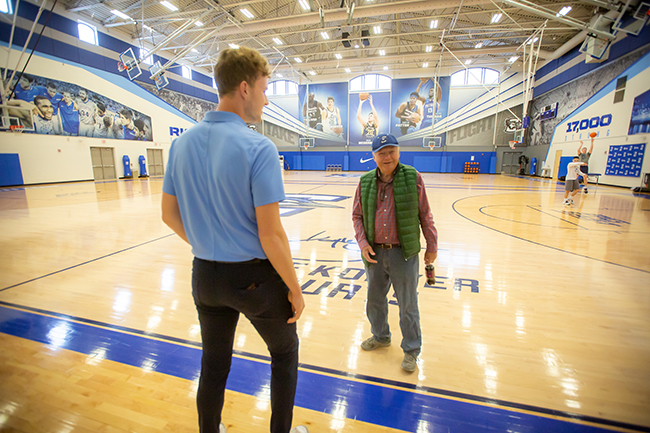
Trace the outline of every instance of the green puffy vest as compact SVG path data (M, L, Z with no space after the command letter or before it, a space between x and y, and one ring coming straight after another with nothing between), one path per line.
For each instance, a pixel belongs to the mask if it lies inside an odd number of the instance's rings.
M417 169L400 163L394 176L393 187L398 234L405 261L419 253L421 248L420 239L419 204L417 189ZM363 219L366 238L370 245L374 245L375 229L375 218L378 189L377 168L362 176L360 181L361 189L361 202L363 214Z

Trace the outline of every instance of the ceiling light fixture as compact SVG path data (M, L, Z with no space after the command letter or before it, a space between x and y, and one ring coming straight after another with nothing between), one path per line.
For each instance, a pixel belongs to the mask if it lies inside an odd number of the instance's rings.
M284 76L280 73L276 73L276 76L281 78Z
M473 60L469 59L465 61L465 65L468 65L472 63L472 61Z
M131 17L124 13L118 10L114 9L110 11L112 12L111 13L123 19L127 20L131 20Z
M475 47L477 49L481 48L483 46L482 42L480 42L476 44Z
M250 19L254 18L254 16L248 9L244 8L239 11L245 16Z
M434 47L431 46L426 46L425 51L428 52L432 52L432 48Z
M380 34L381 32L381 27L378 25L377 25L373 27L374 34Z
M321 35L323 39L328 40L330 39L329 34L326 32L321 32Z
M351 71L349 68L345 68L345 72L348 73L352 72Z
M338 53L337 54L336 52L335 57L340 60L341 58L342 60L342 55Z
M573 9L572 8L571 6L564 6L556 15L557 17L564 16L569 12Z
M498 23L502 17L502 13L496 13L492 15L491 23Z
M431 29L439 27L438 26L438 20L431 20L430 25L430 27Z
M298 63L302 63L302 60L300 58L296 57L293 59Z
M229 44L230 48L234 49L238 49L239 47L238 45L231 43Z
M173 12L174 12L178 11L178 7L177 7L166 0L164 0L159 3L161 4Z
M382 56L386 55L385 54L385 50L381 49L383 50L379 50L379 54Z
M510 63L514 63L518 58L518 56L513 56L508 59L509 64Z
M313 76L314 75L316 75L316 72L312 70L308 72L310 73L309 74Z
M197 20L195 23L196 26L201 27L205 24L204 23L200 21Z
M422 65L423 68L428 68L428 62L424 62Z
M388 70L388 66L384 66L383 69L384 70Z
M279 38L275 37L274 36L273 41L278 45L282 45L283 43Z
M310 10L310 8L308 2L305 0L299 0L299 3L303 10Z

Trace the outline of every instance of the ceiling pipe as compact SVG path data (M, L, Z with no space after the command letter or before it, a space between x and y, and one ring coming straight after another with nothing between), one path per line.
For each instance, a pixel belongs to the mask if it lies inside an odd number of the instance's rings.
M575 28L582 30L587 30L589 33L599 37L600 39L604 39L612 41L617 37L610 33L591 28L588 25L577 20L567 18L562 16L558 17L556 14L545 11L532 6L527 5L514 0L502 0L506 3L512 6L552 20L561 22Z

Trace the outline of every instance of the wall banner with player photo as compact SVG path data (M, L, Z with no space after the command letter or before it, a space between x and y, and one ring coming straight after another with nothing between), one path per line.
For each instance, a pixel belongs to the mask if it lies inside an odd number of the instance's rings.
M350 109L349 120L350 129L349 136L349 146L366 146L370 147L375 136L380 133L384 133L389 130L388 121L389 123L390 98L391 96L389 91L372 91L370 92L364 92L350 93L349 98L349 105Z
M432 78L396 79L392 81L392 100L390 118L390 133L398 138L413 133L431 128L435 118L436 123L447 116L448 112L450 84L450 77L438 77L436 89ZM405 143L404 145L422 146L422 139L418 138Z
M347 139L348 127L347 129L348 109L347 102L348 82L340 83L312 84L299 86L299 99L300 103L299 118L307 127L324 134L316 134L315 138L318 146L339 146L344 145Z
M72 83L27 74L23 74L15 88L14 96L6 105L15 106L20 110L8 110L10 116L17 117L27 130L33 130L36 134L92 137L106 139L116 139L152 141L151 118L107 97Z

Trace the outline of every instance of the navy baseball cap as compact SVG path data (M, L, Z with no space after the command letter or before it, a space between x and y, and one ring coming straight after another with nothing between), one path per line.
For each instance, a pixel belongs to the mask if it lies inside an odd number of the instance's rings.
M380 134L373 139L372 146L372 152L375 153L387 146L395 146L399 147L398 141L393 135L387 134Z

